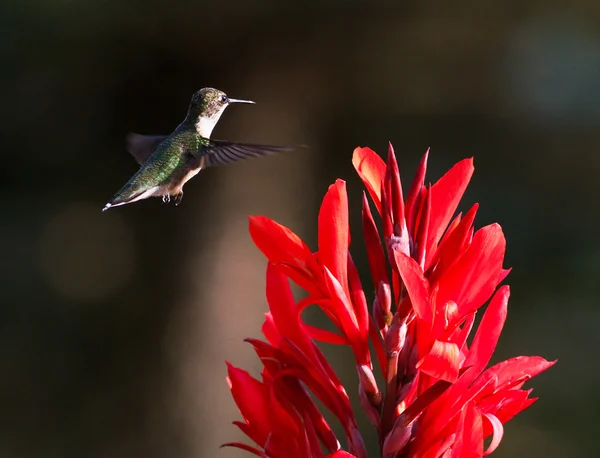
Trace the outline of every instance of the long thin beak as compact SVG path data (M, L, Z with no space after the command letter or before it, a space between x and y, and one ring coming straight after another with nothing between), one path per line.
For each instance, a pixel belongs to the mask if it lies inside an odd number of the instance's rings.
M229 98L229 103L242 103L251 104L255 104L255 102L254 101L246 100L237 99Z

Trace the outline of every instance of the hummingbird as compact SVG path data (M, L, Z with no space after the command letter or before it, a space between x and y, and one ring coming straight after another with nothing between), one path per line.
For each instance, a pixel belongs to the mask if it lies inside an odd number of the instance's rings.
M173 198L177 206L181 203L183 196L183 186L201 170L209 167L227 164L253 157L259 157L297 149L292 146L276 146L239 143L210 139L211 133L227 106L233 103L255 104L253 101L230 98L222 91L212 88L203 88L192 95L186 117L170 135L157 135L153 136L130 133L126 138L127 149L141 167L104 207L102 211L114 207L128 204L151 197L162 197L163 202L168 202Z

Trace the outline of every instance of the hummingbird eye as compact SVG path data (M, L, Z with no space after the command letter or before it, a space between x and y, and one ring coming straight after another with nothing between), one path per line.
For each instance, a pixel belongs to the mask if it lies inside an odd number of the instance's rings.
M228 97L226 95L222 95L220 99L221 103L225 104L226 103L228 102Z

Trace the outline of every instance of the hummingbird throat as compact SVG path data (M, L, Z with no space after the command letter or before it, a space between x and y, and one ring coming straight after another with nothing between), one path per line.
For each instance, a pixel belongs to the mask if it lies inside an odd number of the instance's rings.
M222 110L212 116L199 116L196 121L195 126L196 131L200 136L205 138L209 138L220 117L224 110Z

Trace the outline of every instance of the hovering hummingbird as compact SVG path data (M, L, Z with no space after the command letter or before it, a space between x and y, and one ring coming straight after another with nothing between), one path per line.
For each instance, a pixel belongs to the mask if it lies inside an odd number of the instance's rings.
M238 143L210 139L210 135L226 107L232 103L245 103L252 104L256 102L230 98L222 91L212 88L204 88L193 94L185 120L169 136L148 136L131 133L126 137L127 149L141 166L137 173L123 186L105 206L102 211L114 207L128 204L154 196L163 198L163 202L169 202L172 196L177 206L181 202L183 195L183 186L203 168L236 162L247 158L264 156L297 149L291 146L275 146Z

